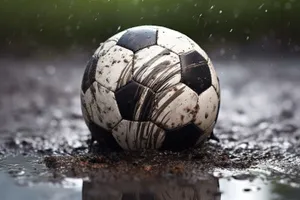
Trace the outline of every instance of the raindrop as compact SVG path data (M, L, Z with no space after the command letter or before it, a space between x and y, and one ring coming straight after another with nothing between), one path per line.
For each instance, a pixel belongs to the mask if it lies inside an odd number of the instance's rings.
M118 32L121 28L121 26L118 26L117 30Z
M71 14L68 16L68 20L70 20L73 16L73 14Z
M214 5L213 5L209 8L212 9L214 8Z
M230 29L229 33L230 31L230 33L233 32L233 29Z
M258 7L258 9L262 9L262 8L264 5L264 3L262 4Z
M247 35L246 40L249 40L251 38L248 36Z
M222 14L223 11L221 10L220 9L219 14Z
M267 8L265 11L266 12L268 12Z
M40 31L41 33L43 30L43 28L41 28Z

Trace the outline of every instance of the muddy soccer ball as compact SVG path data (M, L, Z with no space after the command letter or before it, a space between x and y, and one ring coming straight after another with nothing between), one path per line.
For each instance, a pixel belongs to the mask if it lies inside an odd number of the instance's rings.
M89 61L83 76L81 91L81 99L83 115L93 139L114 149L136 150L145 149L182 150L199 145L211 136L218 116L220 103L220 88L219 81L212 63L206 53L191 39L182 33L161 26L137 26L116 34L101 44Z

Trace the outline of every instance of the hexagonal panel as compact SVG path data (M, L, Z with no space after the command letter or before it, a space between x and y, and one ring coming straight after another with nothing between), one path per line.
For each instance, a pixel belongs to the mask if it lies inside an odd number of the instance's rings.
M117 42L113 40L109 40L105 41L106 42L100 44L99 48L96 50L94 55L98 56L99 57L104 56L109 50L111 48L116 45Z
M132 120L146 121L150 119L153 108L153 105L155 97L154 92L152 91L148 88L144 86L133 81L126 85L115 92L116 99L118 104L119 110L121 114L123 119Z
M222 97L219 96L218 106L216 118L215 119L215 123L217 123L220 111L221 103L221 99L220 98Z
M92 85L95 80L95 75L98 61L99 57L95 55L93 55L88 62L82 79L81 88L84 94L86 92L88 88Z
M90 122L88 125L90 131L92 135L92 139L97 141L101 148L106 148L114 150L121 150L121 148L116 141L111 132L108 131L103 128L97 124L93 122Z
M154 108L151 120L161 127L168 129L172 129L177 128L189 123L194 117L198 111L198 103L197 105L198 98L197 94L191 89L183 83L180 83L176 85L161 92L156 94Z
M98 65L96 71L96 81L98 82L105 87L112 91L114 91L128 83L131 79L132 75L132 68L133 52L129 50L119 46L116 45L111 48L108 51L105 55L99 58Z
M127 30L118 41L117 44L118 45L130 50L134 52L138 52L137 51L142 49L156 44L157 40L157 30L152 27L142 26L138 26L140 27L134 27Z
M206 60L208 60L209 59L207 53L194 41L190 38L189 39L189 40L194 50L195 50Z
M212 123L206 130L204 130L203 134L199 137L195 145L196 146L201 146L204 142L208 140L213 131L215 124L216 123Z
M89 88L85 94L84 99L86 103L86 108L92 121L103 128L107 129L108 130L112 129L122 118L118 108L118 106L113 92L100 85L99 83L95 82L94 82L92 86Z
M172 130L166 131L166 133L164 141L161 147L162 150L164 150L181 151L194 146L199 138L203 133L204 132L192 123L189 123L182 127Z
M133 75L133 79L157 92L159 92L180 82L181 78L181 70L179 57L175 54L164 48L156 45L150 47L142 49L135 54L134 58Z
M181 82L185 83L188 86L195 91L198 95L200 94L207 89L212 85L210 69L208 65L207 66L207 61L196 51L191 51L184 54L180 55L181 64L182 72L182 78Z
M219 97L220 95L220 85L218 77L214 67L210 59L208 61L208 65L210 70L211 76L212 85L213 85Z
M154 123L150 122L143 122L123 120L112 130L112 133L114 137L120 146L124 149L130 150L147 149L156 149L160 148L164 139L165 135L164 130L155 125Z
M194 120L194 122L197 126L203 130L205 130L210 127L212 123L214 123L215 120L218 112L218 107L219 99L217 94L212 85L211 87L199 95L198 103L199 109Z
M190 42L189 37L177 31L169 29L170 28L159 27L158 29L157 44L168 49L169 49L178 54L180 54L194 50L194 48Z

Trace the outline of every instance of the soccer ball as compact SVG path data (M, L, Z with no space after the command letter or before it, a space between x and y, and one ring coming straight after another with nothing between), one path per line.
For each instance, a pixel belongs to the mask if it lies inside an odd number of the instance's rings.
M81 96L81 101L83 116L92 136L92 139L104 144L113 149L137 150L146 149L157 149L178 151L197 146L201 144L212 135L213 129L217 120L220 106L220 89L219 80L211 61L205 52L191 39L180 32L159 26L139 26L130 28L113 36L100 45L88 63L82 79Z

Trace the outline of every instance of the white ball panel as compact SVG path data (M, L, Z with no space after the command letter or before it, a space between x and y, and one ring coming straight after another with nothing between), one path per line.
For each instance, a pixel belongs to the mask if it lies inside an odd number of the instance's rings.
M155 149L160 148L165 137L165 131L160 128L153 123L151 122L140 122L134 121L122 120L112 131L112 133L114 137L120 146L124 149L130 150L147 149Z
M211 87L199 95L198 103L199 109L198 111L194 122L195 124L196 125L203 130L205 130L210 127L211 124L215 121L218 109L218 97L216 92L214 88L211 85Z
M100 44L99 48L95 51L94 55L98 56L101 57L99 56L104 56L109 50L111 48L115 45L116 45L117 42L112 40L109 40L105 42Z
M150 47L143 49L139 51L135 54L133 70L134 80L154 90L159 92L169 87L179 83L181 79L181 72L180 61L179 56L175 54L164 48L160 46L155 45Z
M112 91L110 91L96 82L94 82L92 86L87 90L84 96L84 99L86 103L86 109L88 113L91 118L91 120L103 128L107 129L108 130L112 129L122 118L118 108L117 102L116 102L114 94Z
M132 76L132 69L133 52L117 45L116 45L111 48L108 51L104 56L100 57L98 63L96 71L96 81L107 88L112 91L114 91L128 83L131 80Z
M178 54L180 54L188 52L194 49L190 42L190 38L187 36L177 31L166 28L161 27L158 29L157 44L159 45L168 49L169 49Z
M206 141L208 137L209 138L214 128L215 124L215 122L213 122L205 131L204 129L204 134L200 136L195 145L196 146L200 145L205 139Z
M198 110L197 102L198 98L197 94L191 89L184 84L180 83L176 85L161 92L156 95L155 104L154 110L151 118L153 122L162 126L167 129L171 129L175 128L180 127L190 122L195 116Z
M216 90L216 91L218 94L218 96L220 96L220 92L219 81L218 81L216 72L214 67L210 59L208 61L208 65L210 69L211 74L212 84Z

